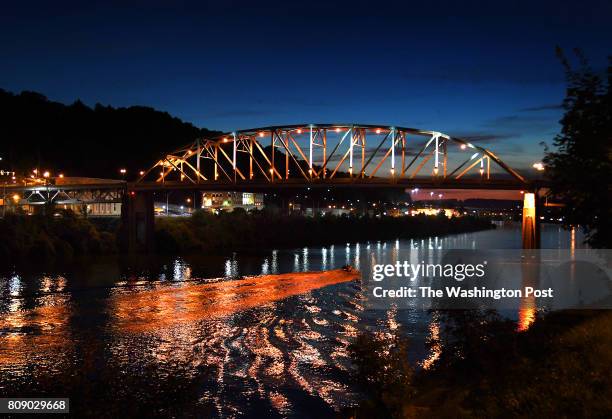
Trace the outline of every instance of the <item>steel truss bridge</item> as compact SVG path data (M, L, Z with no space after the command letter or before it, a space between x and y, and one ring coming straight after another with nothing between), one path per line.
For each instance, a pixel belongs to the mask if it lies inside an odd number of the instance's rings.
M127 189L127 183L123 181L100 179L96 179L92 182L90 179L78 178L66 178L57 183L21 185L7 185L3 187L3 200L9 205L27 205L34 206L50 204L63 205L83 205L99 203L122 203L123 197Z
M465 139L450 136L440 132L392 126L353 124L303 124L299 125L273 126L237 131L197 140L166 155L145 172L134 185L134 189L207 188L218 189L240 186L251 188L322 186L418 186L423 188L528 189L530 182L500 159L496 154Z
M2 206L13 205L121 203L122 229L121 236L127 250L152 251L154 240L154 192L178 190L246 190L315 187L334 187L367 188L386 187L436 189L476 189L525 190L523 213L523 248L539 248L538 188L545 187L542 181L528 180L501 160L496 154L465 139L450 136L439 132L400 127L356 124L303 124L299 125L275 126L237 131L195 141L164 156L150 168L135 182L100 179L81 180L65 178L39 184L4 186Z

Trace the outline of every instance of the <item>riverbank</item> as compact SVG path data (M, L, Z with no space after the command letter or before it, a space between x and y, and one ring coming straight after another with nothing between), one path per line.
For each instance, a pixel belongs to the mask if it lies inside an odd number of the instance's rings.
M417 369L396 360L409 344L407 340L396 336L386 337L364 334L353 344L352 352L358 371L355 380L361 383L365 396L359 407L345 412L346 417L480 417L607 417L612 409L612 311L575 311L553 312L539 319L525 332L516 331L515 324L492 313L465 312L461 311L442 313L444 327L440 334L440 341L431 343L443 348L428 369ZM374 373L385 369L397 371L381 378ZM380 353L383 348L387 353L383 358Z
M259 212L248 214L242 211L216 215L205 212L196 212L191 218L165 218L156 220L156 251L168 253L233 251L267 248L284 248L346 243L351 242L364 242L370 240L386 240L427 237L478 231L494 228L490 221L474 217L448 218L444 216L388 217L326 216L321 217L285 216Z
M487 220L472 217L448 218L443 216L391 217L366 217L329 216L321 217L285 216L261 212L250 214L238 211L216 215L198 211L191 217L160 217L155 219L155 252L162 254L223 253L276 247L281 248L298 247L372 240L385 240L434 236L471 232L493 228L492 224ZM0 261L19 262L34 260L38 263L69 261L78 256L116 255L120 253L118 236L120 219L81 218L69 211L62 211L53 216L11 214L0 220Z

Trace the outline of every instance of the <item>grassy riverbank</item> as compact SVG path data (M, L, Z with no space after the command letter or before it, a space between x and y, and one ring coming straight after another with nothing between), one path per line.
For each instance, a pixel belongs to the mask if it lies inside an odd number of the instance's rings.
M492 228L490 221L469 217L450 219L443 217L436 217L368 218L327 216L323 217L283 216L262 212L248 214L242 211L217 215L198 211L191 217L156 218L155 248L157 252L167 254L212 253L275 247L295 247L370 240L387 240L399 238L413 238L475 231ZM53 261L68 261L77 256L91 256L120 253L118 237L120 219L81 218L68 211L63 211L54 216L11 214L0 220L0 261L33 261L37 263Z
M27 260L31 263L44 263L57 260L69 260L76 256L109 254L118 252L116 236L119 220L111 220L105 223L95 223L88 219L78 217L70 211L62 211L56 216L13 214L8 214L0 220L0 261L8 261L15 262Z
M345 412L347 417L395 417L399 418L426 417L608 417L612 408L612 311L570 311L553 313L538 320L526 332L517 332L514 323L500 318L493 313L481 313L474 311L442 312L446 326L441 335L442 353L429 369L416 371L401 356L409 342L396 336L361 335L352 346L353 358L358 368L355 379L362 385L365 396L359 408ZM386 375L379 371L389 371Z
M192 217L183 219L169 218L156 220L156 249L161 252L226 251L276 247L296 247L373 240L391 240L399 238L415 238L444 235L482 230L494 227L488 220L471 217L454 218L450 219L444 216L386 217L326 216L322 217L284 216L261 212L247 214L243 210L216 215L206 212L196 212Z

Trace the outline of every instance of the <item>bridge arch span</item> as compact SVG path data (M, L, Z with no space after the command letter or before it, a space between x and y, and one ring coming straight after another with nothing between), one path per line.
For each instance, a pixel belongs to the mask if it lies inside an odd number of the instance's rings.
M137 183L149 182L221 185L258 183L263 185L330 184L368 185L388 184L405 185L421 183L425 185L444 187L460 187L477 186L515 189L525 188L528 182L522 175L505 163L493 152L466 139L455 137L436 131L384 125L360 124L295 124L293 125L271 126L235 131L198 139L163 156L138 179Z

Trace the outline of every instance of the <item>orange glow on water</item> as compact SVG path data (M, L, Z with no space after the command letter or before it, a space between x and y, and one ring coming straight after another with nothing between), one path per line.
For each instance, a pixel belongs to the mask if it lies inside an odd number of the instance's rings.
M438 360L442 352L442 346L440 342L440 326L438 322L433 319L429 326L429 339L432 343L430 353L427 358L423 360L422 365L423 369L427 370Z
M529 328L534 322L536 318L536 307L529 307L527 308L523 308L519 309L519 314L517 330L520 332L528 330Z
M275 275L265 275L244 279L205 284L184 284L179 287L173 286L135 293L117 294L112 301L112 311L117 321L118 328L128 332L143 331L152 331L162 328L232 314L239 311L261 306L273 301L304 293L325 286L358 279L359 273L340 270L293 273Z

